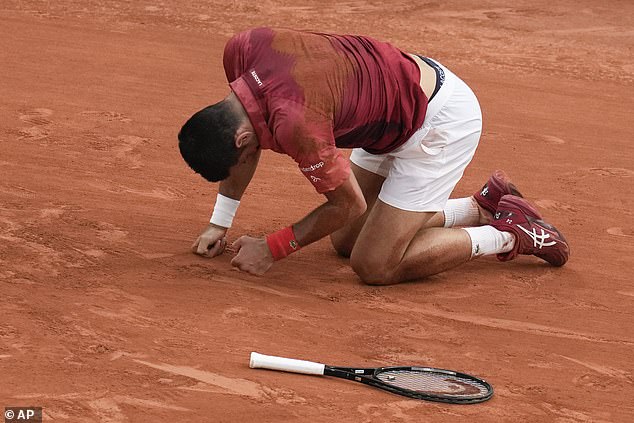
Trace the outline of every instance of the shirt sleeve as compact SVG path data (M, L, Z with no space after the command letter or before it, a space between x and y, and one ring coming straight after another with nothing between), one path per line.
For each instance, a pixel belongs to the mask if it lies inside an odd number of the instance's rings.
M235 35L226 43L223 54L223 65L226 77L228 82L232 82L238 78L244 72L245 64L245 59L249 45L249 32L245 31Z
M276 114L274 136L284 153L292 157L296 162L301 172L310 182L318 193L322 194L334 190L349 178L350 172L350 162L335 145L334 137L331 120L317 112L313 112L305 109L300 111L295 107L285 107Z
M273 31L269 28L257 28L238 33L228 40L225 46L223 54L223 65L228 82L232 82L248 71L251 64L257 57L265 52L266 46L270 46L270 42L273 36Z

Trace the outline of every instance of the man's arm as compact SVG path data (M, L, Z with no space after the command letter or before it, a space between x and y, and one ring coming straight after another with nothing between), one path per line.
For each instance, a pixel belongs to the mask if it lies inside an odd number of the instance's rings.
M317 208L297 223L293 225L293 230L299 245L303 247L316 241L332 233L341 228L363 214L366 210L367 206L361 190L353 173L351 171L349 178L337 188L324 194L328 201Z
M353 173L351 171L348 179L335 189L325 193L328 201L317 208L292 227L298 244L303 247L324 237L350 223L364 213L367 207L364 197ZM266 239L242 236L232 245L239 251L230 264L244 271L257 275L262 275L270 268L274 261Z
M219 183L219 194L239 201L244 193L254 174L262 151L260 149L251 156L231 168L230 176ZM213 257L222 253L226 245L225 236L228 228L211 223L207 227L203 232L196 240L192 246L192 251L197 254L208 257Z
M249 184L255 172L261 154L261 150L257 150L252 156L248 157L242 162L240 162L232 167L228 178L220 182L219 187L219 193L223 195L236 200L240 200L242 196Z

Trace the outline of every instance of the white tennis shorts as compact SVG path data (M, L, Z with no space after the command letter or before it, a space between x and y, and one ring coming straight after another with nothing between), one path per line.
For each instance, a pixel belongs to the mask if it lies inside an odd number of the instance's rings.
M424 123L403 145L389 153L378 155L371 154L359 148L353 150L349 159L359 167L386 178L382 186L378 198L385 203L402 210L422 212L436 212L442 210L455 186L461 178L466 167L474 156L482 130L482 114L477 98L470 88L460 79L445 67L439 64L445 73L445 81L428 106Z

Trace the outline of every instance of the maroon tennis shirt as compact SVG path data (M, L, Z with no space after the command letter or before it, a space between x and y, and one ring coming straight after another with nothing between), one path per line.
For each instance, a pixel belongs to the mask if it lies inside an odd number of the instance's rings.
M411 57L390 44L360 36L338 35L265 28L259 28L237 34L229 40L225 48L223 61L226 75L232 89L244 107L256 132L261 147L291 156L320 194L335 189L349 177L350 163L338 148L362 148L371 154L383 154L393 150L405 142L423 123L427 107L427 99L420 86L420 70Z

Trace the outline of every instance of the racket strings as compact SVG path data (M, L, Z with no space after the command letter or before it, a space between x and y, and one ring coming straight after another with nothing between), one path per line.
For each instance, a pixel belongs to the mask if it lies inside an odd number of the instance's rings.
M422 393L443 396L468 397L477 397L489 394L489 388L485 385L477 381L456 375L451 375L443 373L430 371L419 371L400 369L402 370L391 370L378 373L375 377L385 383L393 386L399 388Z

